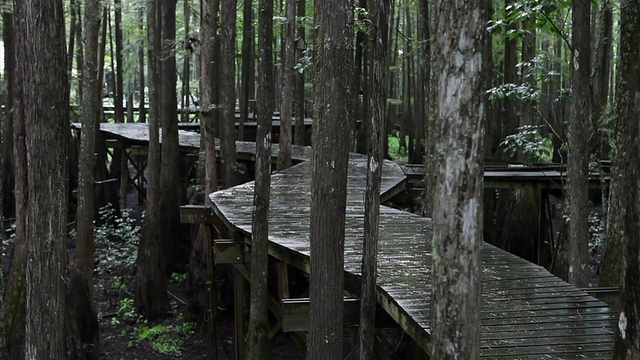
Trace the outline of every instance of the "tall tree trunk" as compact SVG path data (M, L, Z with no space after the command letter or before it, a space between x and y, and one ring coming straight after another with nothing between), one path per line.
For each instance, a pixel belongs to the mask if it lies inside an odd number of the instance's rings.
M26 216L26 230L28 262L26 272L26 299L25 358L32 359L54 358L63 359L67 357L65 345L66 333L65 318L67 303L65 287L67 202L66 177L67 141L69 134L69 100L65 36L64 11L62 1L16 0L14 6L16 17L16 58L23 59L17 65L22 85L22 112L26 133L26 156L31 167L27 170L26 189L28 196Z
M69 20L70 26L68 44L67 70L71 81L72 77L73 65L73 59L75 47L77 21L76 20L76 0L69 0ZM76 103L79 104L82 99L76 99Z
M84 91L82 101L82 126L79 165L78 201L76 217L77 229L77 237L76 254L70 276L69 288L71 295L71 304L74 311L75 320L84 353L84 359L97 359L100 353L99 348L99 328L93 288L94 280L93 274L94 268L94 229L93 222L95 217L94 196L94 179L96 138L99 125L99 114L102 85L98 75L97 63L98 59L98 40L101 20L100 11L102 5L99 0L90 0L85 3L85 40L84 49L86 53L83 72Z
M220 147L222 166L223 187L227 188L236 185L238 180L238 171L237 156L235 142L236 137L235 132L235 65L236 21L236 0L228 0L221 3L221 36L220 89L222 97L222 109Z
M163 241L165 245L167 264L177 258L177 245L181 236L179 209L180 203L186 196L181 174L182 167L180 154L178 133L177 100L176 86L177 80L177 73L175 49L176 31L176 0L162 0L161 5L161 24L162 53L160 62L161 72L161 89L160 118L162 130L161 163L160 182L162 197L160 197L160 205L162 217Z
M189 0L184 0L184 28L185 30L184 47L183 51L184 53L182 77L181 112L181 122L189 122L189 115L190 77L190 65L192 50L191 51L190 34L190 7Z
M116 70L114 74L115 78L115 96L116 122L120 123L124 123L124 76L123 53L122 15L122 0L114 0L115 21L114 25L115 29L115 56Z
M148 51L149 97L150 102L149 125L149 141L146 210L146 216L138 248L138 253L136 277L135 302L137 308L148 319L156 318L168 310L168 301L165 277L165 265L164 246L162 234L162 217L160 203L162 194L160 184L160 144L159 133L161 92L160 81L160 59L162 51L160 28L161 16L159 3L155 0L147 0L147 16L148 32L147 36L149 47Z
M252 280L250 286L250 311L247 341L247 359L269 359L268 286L268 221L270 194L271 144L270 138L274 99L272 95L274 86L272 41L273 37L273 17L274 7L273 0L259 0L258 49L258 99L257 108L258 124L256 144L256 177L253 203L254 207L252 222L252 255L251 268Z
M616 193L618 204L623 206L617 218L609 217L612 237L608 240L621 250L623 263L621 278L620 309L614 356L615 360L627 360L640 358L640 328L638 324L640 313L640 227L639 211L640 197L639 191L640 169L639 145L640 141L638 119L640 115L640 33L638 29L640 25L640 2L636 0L626 0L621 2L620 59L619 70L622 75L618 79L617 109L620 140L616 161L617 168L623 169L619 174L626 177L615 177L610 181L618 183L617 189L622 191Z
M73 10L76 12L76 36L77 50L75 55L76 61L76 71L78 71L78 78L82 79L82 70L84 66L84 50L82 30L83 25L82 20L81 4L82 3L78 2ZM82 99L83 93L83 86L82 81L77 81L76 99Z
M5 114L2 129L2 138L3 144L2 149L3 160L1 164L3 177L2 182L2 189L3 205L0 209L5 217L11 217L15 212L15 197L14 193L15 181L14 166L15 168L15 161L13 149L14 145L13 137L14 133L14 117L13 104L14 100L15 66L15 34L13 28L14 17L12 12L4 10L2 13L4 52L4 59L6 91Z
M285 26L285 41L282 94L282 101L280 111L280 117L281 121L280 125L279 146L280 150L278 154L277 169L282 170L291 166L291 140L293 96L294 76L295 40L295 21L296 5L295 0L286 0L286 14L287 22Z
M593 82L593 98L592 121L594 132L594 138L601 139L598 129L602 120L601 118L608 103L609 89L609 80L611 69L611 62L613 43L613 11L610 0L605 0L600 11L600 18L598 42L594 57ZM600 147L599 140L595 141L596 148Z
M24 100L21 94L23 86L15 60L16 40L14 28L16 18L12 12L3 12L3 38L5 46L5 61L7 89L7 103L5 104L7 112L3 129L3 171L5 196L3 198L6 207L5 216L15 216L16 227L14 248L11 256L3 291L3 305L1 312L5 314L3 339L8 348L2 350L14 358L24 358L25 287L26 251L26 176L27 166L25 142L24 116L22 113L25 106Z
M528 19L523 22L523 28L527 29L524 35L522 47L522 63L529 64L522 67L521 79L521 83L527 85L532 91L535 87L536 81L533 67L537 65L532 63L536 55L536 30L533 26L534 19ZM535 125L534 117L535 113L535 99L524 99L522 102L522 106L520 122L520 126L525 125Z
M425 148L425 190L423 196L423 216L428 217L432 217L433 207L433 198L435 191L435 185L437 177L436 170L436 156L435 152L437 135L435 125L431 119L432 109L431 74L431 33L429 24L430 20L428 1L419 1L420 11L418 20L421 31L421 57L422 85L424 98L423 105L424 118Z
M238 140L244 140L244 125L249 119L249 103L251 96L250 91L253 71L252 66L252 59L254 55L254 40L253 17L253 0L244 0L243 21L242 57L242 73L241 86L242 92L240 102L240 121L238 131Z
M373 39L380 39L374 41L372 58L373 64L372 80L373 88L370 104L372 110L371 125L371 131L369 137L370 146L367 152L368 159L365 195L364 239L362 265L362 285L360 311L359 341L359 358L363 360L374 359L375 327L375 316L377 300L376 295L377 256L379 229L381 171L384 158L383 140L385 142L387 92L388 60L388 39L389 15L391 0L378 0L373 2L372 6L374 30ZM369 120L363 118L363 122Z
M363 116L364 102L360 98L361 89L364 89L366 81L363 81L363 63L364 53L368 39L365 35L365 29L358 29L355 38L355 44L354 65L352 77L353 79L353 106L353 118L354 122L350 131L350 133L355 135L356 147L358 153L365 154L367 153L368 134L367 130L369 125ZM367 8L367 0L358 0L358 7L362 10L355 12L359 15L356 21L360 22L364 21L364 17L363 13ZM362 127L359 132L356 132L358 120L361 120Z
M295 107L294 112L296 116L295 135L294 144L304 146L306 142L306 127L304 126L305 110L305 90L304 88L305 78L303 69L296 72L295 79L294 104ZM306 9L306 0L297 0L297 33L296 56L298 62L300 62L304 56L305 34L305 23L301 20L305 17Z
M570 231L569 282L576 287L587 287L589 279L588 256L589 243L588 220L589 211L588 204L588 173L589 151L588 145L589 133L590 99L590 1L575 1L573 5L573 26L572 30L573 48L573 58L572 91L573 97L569 127L568 190L568 195L570 206Z
M310 232L311 252L310 299L311 303L308 359L338 360L342 358L343 322L342 318L343 302L345 215L349 141L349 131L351 120L351 102L352 82L349 75L352 70L353 58L353 11L351 2L344 0L324 0L315 2L315 19L316 31L314 45L315 62L313 152L311 179L311 219Z
M138 48L139 84L139 113L138 122L142 123L146 123L146 106L145 79L145 65L144 56L145 52L144 47L144 42L141 42ZM139 21L139 25L138 30L143 34L144 26L144 6L140 6L139 11L138 17ZM129 120L132 122L134 120Z
M611 174L609 204L606 231L606 247L601 266L600 287L616 287L626 280L621 274L623 267L622 260L626 251L625 237L627 233L624 227L627 208L632 188L638 186L632 179L632 170L636 164L631 162L631 157L637 144L634 136L637 129L637 112L634 108L634 100L640 79L638 65L638 44L633 42L638 38L637 32L631 31L639 22L637 1L626 1L621 21L620 34L620 57L619 72L624 75L617 78L616 112L617 116L615 135L618 150L615 154Z
M480 312L482 220L482 178L484 102L482 96L484 84L482 74L482 53L486 20L481 1L456 0L441 3L436 7L437 31L437 44L442 57L438 96L439 110L439 121L442 125L442 137L439 148L444 149L444 158L439 170L434 209L434 222L432 280L433 288L431 309L432 343L432 358L437 359L457 358L480 359Z
M238 181L237 154L235 144L236 135L235 130L235 115L236 93L235 83L236 33L236 12L237 0L221 1L220 17L220 34L218 42L219 61L220 65L219 70L220 111L221 153L223 187L229 187L234 186Z
M217 190L217 162L215 146L216 128L215 124L214 113L216 106L215 89L217 88L215 76L215 69L217 65L215 57L215 45L218 28L217 23L220 6L220 0L204 0L202 14L202 30L203 35L202 56L202 93L201 116L201 132L204 138L205 164L205 182L206 194L209 194ZM204 204L209 204L207 196Z
M503 84L517 84L517 42L518 42L517 38L510 38L509 36L505 36L504 43L504 61ZM504 140L505 136L515 134L517 131L518 122L516 110L516 103L515 99L504 98L501 133L500 138ZM508 28L509 31L517 31L517 25L515 19L509 23ZM516 0L505 0L505 8L511 7Z

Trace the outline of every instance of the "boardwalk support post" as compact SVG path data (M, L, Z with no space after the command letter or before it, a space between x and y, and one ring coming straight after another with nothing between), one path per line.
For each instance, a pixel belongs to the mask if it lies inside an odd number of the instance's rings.
M208 330L210 335L211 357L212 360L217 360L216 314L217 308L216 302L217 296L215 268L213 261L213 236L212 232L213 224L220 222L213 214L210 207L202 206L182 206L180 210L181 222L189 224L202 224L205 238L205 244L207 251L207 282L206 282L209 304L207 311L208 321Z

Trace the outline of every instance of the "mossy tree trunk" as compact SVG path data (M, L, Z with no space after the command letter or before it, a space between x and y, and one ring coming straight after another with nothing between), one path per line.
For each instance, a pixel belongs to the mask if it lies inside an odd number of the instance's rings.
M437 31L436 40L439 51L441 68L438 93L439 113L438 119L442 126L440 148L444 149L443 160L439 167L434 209L434 221L431 313L432 335L432 359L462 358L480 359L480 316L482 217L482 180L484 101L478 94L484 93L484 83L482 73L482 53L486 20L482 0L470 1L458 0L439 3L436 7Z

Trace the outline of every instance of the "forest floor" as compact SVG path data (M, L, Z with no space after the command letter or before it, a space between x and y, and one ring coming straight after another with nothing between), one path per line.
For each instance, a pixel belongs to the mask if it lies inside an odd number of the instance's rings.
M137 204L137 193L132 190L129 194L128 204L135 204L130 212L124 212L122 217L109 219L109 224L96 229L96 300L99 314L101 345L101 360L211 359L211 350L208 327L203 318L196 318L187 311L188 298L187 291L187 273L173 273L168 283L170 312L162 318L152 321L146 321L137 314L134 304L135 265L137 250L136 242L140 229L140 208ZM218 309L216 329L217 337L218 359L223 360L235 359L234 339L235 335L233 313L233 309L228 307ZM304 359L304 353L288 334L281 332L271 340L270 359ZM100 216L109 218L108 210ZM109 233L108 238L102 238Z

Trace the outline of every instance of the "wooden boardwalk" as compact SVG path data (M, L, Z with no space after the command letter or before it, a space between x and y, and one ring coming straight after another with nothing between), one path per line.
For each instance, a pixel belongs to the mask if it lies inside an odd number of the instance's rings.
M604 303L552 275L545 269L485 243L483 247L482 294L482 357L489 359L611 359L617 314ZM428 352L430 347L430 283L432 223L430 219L382 206L380 220L378 303L417 344ZM272 176L270 216L269 251L272 256L305 271L309 272L310 176L310 148L293 147L293 156L300 164ZM349 163L345 250L345 287L357 294L362 247L364 208L363 202L366 171L366 157L351 153ZM215 212L229 228L251 237L251 218L254 183L251 182L211 194ZM384 162L381 195L383 202L404 191L407 176L399 166L390 162ZM102 124L101 129L105 135L142 146L148 141L145 125L125 124ZM179 144L187 151L196 150L199 145L199 134L181 131ZM255 143L236 142L240 158L251 159L255 153ZM274 145L274 157L278 151Z
M483 249L482 334L482 357L490 359L606 359L611 358L617 314L605 304L550 274L547 270L485 243ZM381 210L380 225L378 303L424 350L429 350L430 314L431 220L383 206ZM270 219L270 254L305 271L309 271L310 164L304 163L272 176ZM345 251L345 271L347 288L356 287L360 269L363 219L363 202L366 171L366 160L363 156L352 154L350 160L347 207ZM215 211L229 227L250 236L253 192L253 182L211 194ZM399 166L386 161L383 172L382 199L389 199L404 186L405 177Z

